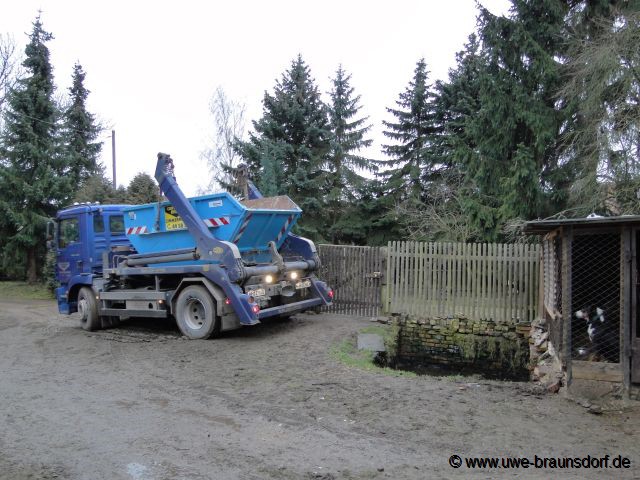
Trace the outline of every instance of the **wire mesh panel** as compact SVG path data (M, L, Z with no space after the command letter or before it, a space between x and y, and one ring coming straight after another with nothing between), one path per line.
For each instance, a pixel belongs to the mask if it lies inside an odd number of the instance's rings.
M619 362L620 352L620 310L621 280L620 233L615 233L597 234L575 234L572 246L572 272L571 276L572 290L571 304L572 308L571 337L572 355L573 359L606 362Z

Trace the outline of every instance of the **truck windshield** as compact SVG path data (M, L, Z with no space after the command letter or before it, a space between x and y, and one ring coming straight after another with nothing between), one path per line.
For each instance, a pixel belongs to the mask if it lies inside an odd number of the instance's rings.
M123 215L114 215L109 217L109 227L111 235L123 234L125 230L124 225L124 220Z
M68 218L62 219L59 223L59 247L64 248L70 244L79 241L79 229L78 218Z

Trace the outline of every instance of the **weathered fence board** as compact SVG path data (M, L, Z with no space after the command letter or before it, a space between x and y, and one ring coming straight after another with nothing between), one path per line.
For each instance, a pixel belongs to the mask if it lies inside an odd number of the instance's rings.
M407 313L426 316L446 316L460 314L476 319L493 319L497 321L532 321L538 313L539 246L527 244L485 244L402 242L393 241L386 248L336 245L319 245L319 252L322 262L320 275L335 291L334 305L326 311L351 315L376 316L383 310L388 313Z
M471 318L488 319L499 321L532 321L537 314L539 248L538 244L479 244L447 243L390 242L387 248L387 258L384 300L384 311L391 313L406 313L428 316L447 316L461 313Z

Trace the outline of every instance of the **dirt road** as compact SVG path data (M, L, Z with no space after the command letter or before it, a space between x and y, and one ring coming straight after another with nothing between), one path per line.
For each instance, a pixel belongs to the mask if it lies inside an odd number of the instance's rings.
M287 322L266 324L233 332L211 341L184 341L172 323L154 320L129 322L117 329L89 333L80 329L76 318L57 315L53 302L0 300L0 478L13 480L50 478L73 479L370 479L491 478L502 474L524 478L640 478L639 410L592 415L581 407L558 396L537 395L530 384L480 380L476 378L392 377L344 366L331 357L329 348L370 323L366 320L326 315L302 315ZM447 461L452 454L467 456L551 456L622 455L631 459L631 470L473 470L464 466L454 470Z

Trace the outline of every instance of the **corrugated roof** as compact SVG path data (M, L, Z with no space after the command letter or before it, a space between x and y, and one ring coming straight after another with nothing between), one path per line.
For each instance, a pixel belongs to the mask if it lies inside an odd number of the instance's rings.
M600 217L590 217L567 219L561 219L539 220L526 222L523 231L528 234L544 234L557 228L566 226L589 227L600 227L602 228L614 226L620 226L630 224L640 224L640 215L621 215L623 216Z

